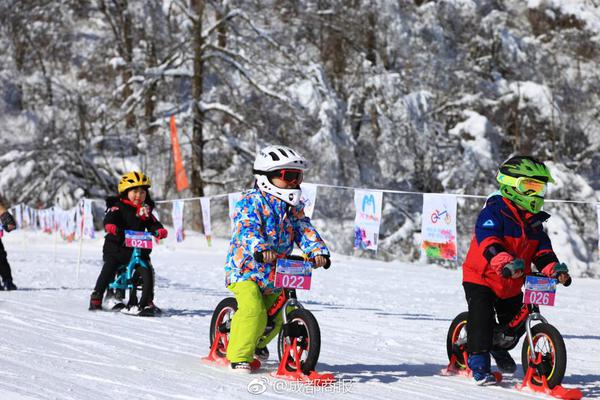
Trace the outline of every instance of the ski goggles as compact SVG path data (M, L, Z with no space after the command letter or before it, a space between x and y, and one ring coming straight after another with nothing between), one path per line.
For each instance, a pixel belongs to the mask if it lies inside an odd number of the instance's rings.
M502 183L510 186L515 188L524 195L531 196L539 196L544 197L547 191L547 183L533 178L525 177L514 178L503 174L498 174L498 181Z
M303 178L303 173L301 170L291 169L283 169L279 170L273 171L268 174L268 178L277 178L282 180L289 184L294 184L298 185L302 182Z

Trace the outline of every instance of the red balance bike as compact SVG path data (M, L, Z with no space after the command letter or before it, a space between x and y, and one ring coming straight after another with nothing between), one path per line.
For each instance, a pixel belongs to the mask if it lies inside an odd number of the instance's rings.
M312 313L301 304L296 295L296 289L309 289L313 264L300 256L290 256L278 260L275 286L283 289L273 306L267 311L268 319L265 336L275 328L274 318L281 312L283 323L277 339L279 364L277 371L271 373L273 377L303 382L315 385L327 385L335 382L334 376L329 373L320 374L315 371L320 351L320 330L316 319ZM213 313L210 328L210 351L207 357L203 357L203 362L214 365L223 366L228 366L229 362L226 357L232 318L237 309L237 303L235 297L229 297L222 300L217 306ZM257 358L251 364L252 370L260 369L261 363ZM253 258L262 263L262 253L255 253ZM324 268L329 268L329 263Z
M507 324L503 326L498 325L494 328L493 345L493 350L511 350L517 346L521 336L526 335L521 352L523 370L525 375L522 383L515 386L519 390L528 388L535 392L542 392L561 399L580 399L583 395L579 389L568 389L561 386L567 363L567 353L563 338L559 331L541 315L539 305L553 306L557 280L538 274L533 274L527 277L525 284L524 303L519 313ZM442 371L442 375L459 375L472 376L467 363L467 326L468 312L462 312L453 319L447 334L447 352L450 362L447 368ZM569 286L571 282L570 278L563 286Z

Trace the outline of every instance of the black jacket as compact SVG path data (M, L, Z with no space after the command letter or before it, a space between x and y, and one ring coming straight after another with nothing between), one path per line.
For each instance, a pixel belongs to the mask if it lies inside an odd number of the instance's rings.
M145 204L150 207L150 215L145 220L137 215L139 208L126 199L114 196L106 198L106 204L107 208L103 223L105 225L112 224L117 226L117 235L106 234L103 249L104 256L121 256L125 255L130 258L133 249L125 247L125 238L124 231L127 230L155 232L164 227L151 213L155 205L153 201L148 197ZM142 257L147 259L151 251L144 249L142 252Z

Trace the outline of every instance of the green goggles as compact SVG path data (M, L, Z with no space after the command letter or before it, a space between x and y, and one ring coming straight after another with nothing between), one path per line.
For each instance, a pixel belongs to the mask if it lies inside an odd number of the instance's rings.
M502 174L503 173L498 173L497 180L501 183L513 187L517 190L522 194L528 196L537 196L544 197L547 191L547 183L533 178L525 177L521 177L517 178Z

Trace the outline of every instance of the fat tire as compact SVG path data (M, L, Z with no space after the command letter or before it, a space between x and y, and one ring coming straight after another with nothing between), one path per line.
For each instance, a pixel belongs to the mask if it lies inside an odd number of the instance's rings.
M132 277L133 286L129 291L129 297L127 305L130 308L137 305L147 306L151 298L151 294L153 287L153 282L152 271L148 268L138 265L136 267ZM137 295L139 290L140 294L141 292L139 302Z
M544 335L549 339L554 355L553 370L548 378L547 376L548 385L551 389L562 383L566 369L567 359L567 354L565 344L562 336L558 330L552 325L545 323L541 323L532 327L531 332L533 340L535 341L536 336ZM522 350L522 363L524 374L526 374L529 364L529 341L525 337ZM539 386L542 384L540 377L537 372L532 379L532 383Z
M450 362L453 355L456 355L458 361L464 363L461 365L455 365L453 366L459 369L464 369L467 364L467 360L464 360L463 354L454 351L454 342L457 336L460 331L457 332L456 330L461 328L461 325L465 325L461 329L467 329L468 312L462 312L455 317L451 323L447 333L446 345L447 349L447 355Z
M320 330L317 320L311 312L305 309L296 309L288 314L287 318L289 326L294 328L287 331L292 341L296 337L303 341L306 340L308 345L308 350L304 349L304 353L306 353L306 358L301 363L301 369L304 374L308 374L315 369L320 353L320 347L321 343ZM284 355L284 347L286 335L286 330L284 326L280 332L278 338L278 355L280 363ZM292 365L286 365L286 369L292 372L296 370Z
M216 336L220 316L223 311L228 309L232 309L234 314L237 310L237 300L233 297L229 297L220 301L213 312L211 320L210 329L209 335L210 347L212 347L214 339ZM219 351L218 350L218 355L223 357L227 355Z

